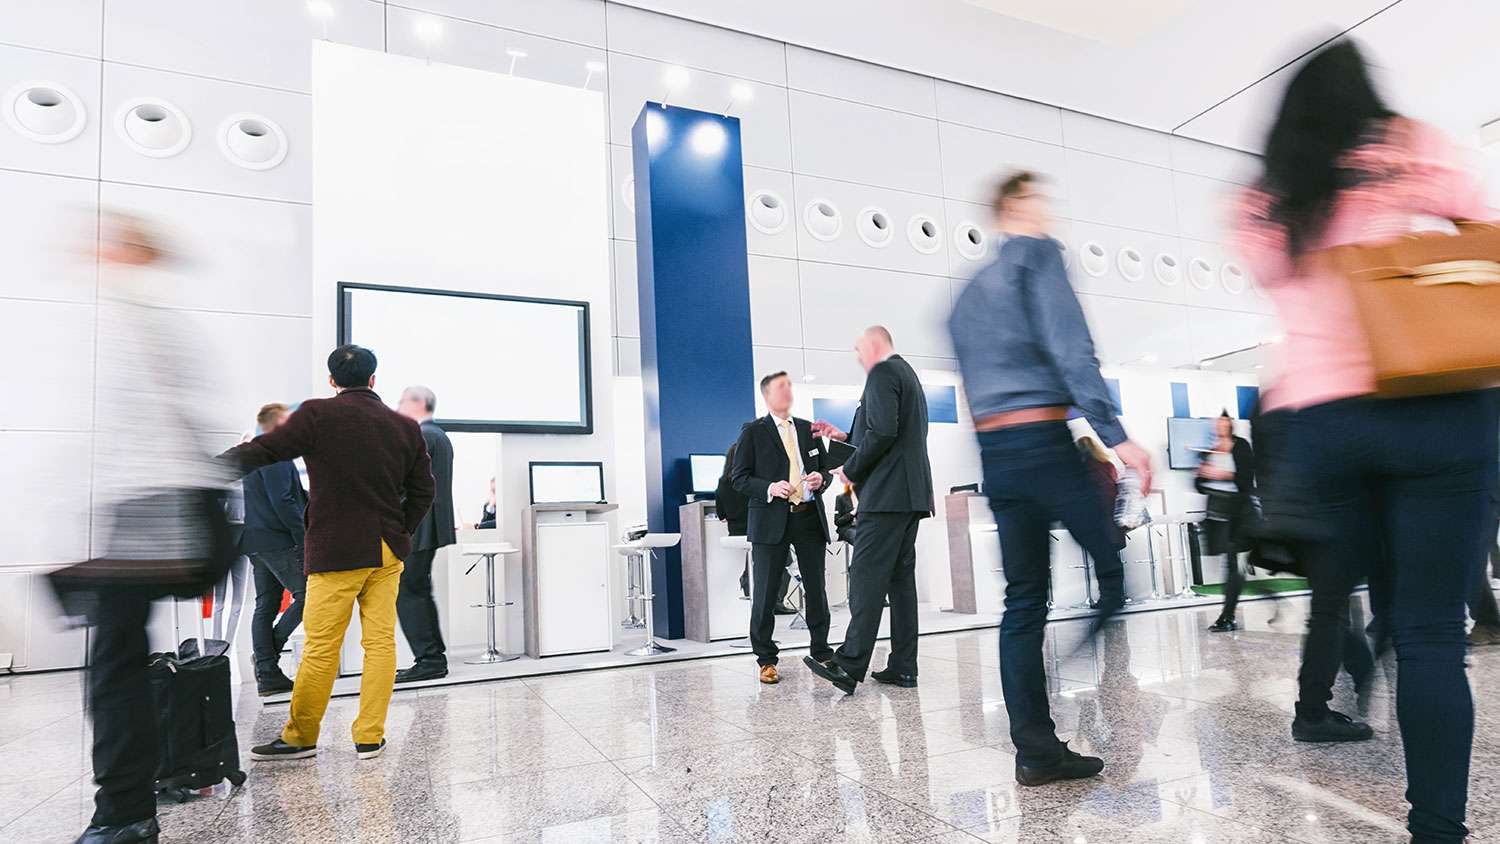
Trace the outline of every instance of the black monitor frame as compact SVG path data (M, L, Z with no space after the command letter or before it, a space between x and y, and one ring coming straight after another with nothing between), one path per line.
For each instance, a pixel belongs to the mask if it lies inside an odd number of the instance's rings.
M534 471L536 467L559 466L586 466L598 468L599 486L599 497L598 501L540 502L545 505L564 504L574 504L583 505L607 503L607 495L603 462L599 461L530 461L527 466L528 494L529 503L536 505L534 486Z

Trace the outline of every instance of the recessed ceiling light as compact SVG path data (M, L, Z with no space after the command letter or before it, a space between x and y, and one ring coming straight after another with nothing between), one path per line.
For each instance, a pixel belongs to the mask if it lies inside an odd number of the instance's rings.
M737 83L731 87L730 93L733 101L740 102L747 102L753 99L753 89L748 85L744 83Z
M663 80L670 92L676 92L687 86L690 80L690 74L688 70L678 65L670 65L663 70Z
M418 39L429 45L440 39L442 34L442 25L437 19L425 16L418 19L413 26L414 33Z
M331 2L327 0L308 0L306 7L309 14L313 17L322 20L330 18L334 15L334 8Z
M584 64L586 70L591 73L601 73L606 71L606 64L601 61L589 61Z

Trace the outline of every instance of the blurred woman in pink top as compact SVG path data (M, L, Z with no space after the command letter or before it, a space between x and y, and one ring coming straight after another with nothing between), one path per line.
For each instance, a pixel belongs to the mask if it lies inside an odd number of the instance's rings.
M1453 219L1490 217L1479 188L1447 141L1436 130L1394 114L1382 103L1355 44L1339 40L1310 58L1289 85L1264 150L1264 174L1237 204L1237 243L1276 306L1285 332L1282 369L1265 390L1262 428L1276 447L1271 472L1280 480L1267 496L1293 490L1305 526L1298 548L1313 590L1293 734L1300 741L1358 741L1371 737L1371 728L1327 708L1342 654L1349 593L1367 575L1376 619L1390 631L1398 656L1397 712L1406 753L1410 830L1415 842L1462 842L1474 716L1464 665L1465 597L1486 543L1489 480L1496 473L1496 412L1489 395L1470 393L1395 400L1374 398L1374 372L1347 282L1320 269L1312 253L1330 246L1380 239L1412 230L1420 215Z

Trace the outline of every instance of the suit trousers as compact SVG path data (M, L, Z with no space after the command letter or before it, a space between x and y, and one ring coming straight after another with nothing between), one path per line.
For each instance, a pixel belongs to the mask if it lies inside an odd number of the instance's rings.
M382 563L381 567L309 574L304 622L306 641L290 704L290 717L282 732L282 741L295 746L316 746L337 673L340 650L355 603L359 606L364 657L358 712L351 729L355 744L375 744L383 740L385 721L394 686L396 668L395 637L396 614L395 607L403 564L382 540Z
M915 579L915 546L919 523L927 514L916 512L861 512L851 565L851 585L849 599L851 618L843 643L835 655L836 663L856 681L862 681L869 669L885 600L890 597L890 655L885 669L908 675L917 675L917 597Z
M439 615L433 593L432 567L437 550L433 549L412 550L405 561L396 606L401 627L418 665L446 668L446 651L441 632Z
M760 666L777 665L779 649L774 640L776 606L784 600L786 592L782 587L791 578L787 572L789 548L795 548L805 597L805 614L811 639L810 654L819 661L825 661L833 654L828 642L830 615L826 590L825 567L826 546L818 513L811 509L798 513L789 513L783 541L776 543L752 543L752 555L754 574L750 630L752 648Z
M147 670L149 654L146 627L154 594L145 587L117 586L100 595L90 620L94 625L88 674L88 697L93 723L92 761L97 789L92 824L104 826L125 825L156 816L155 773L159 758L156 709L152 697Z

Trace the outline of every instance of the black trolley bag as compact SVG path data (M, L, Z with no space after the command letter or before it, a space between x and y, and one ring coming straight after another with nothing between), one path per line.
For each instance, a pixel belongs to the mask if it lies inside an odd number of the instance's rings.
M194 791L209 788L226 779L237 788L247 779L240 767L239 750L232 709L231 668L227 642L201 637L182 640L176 653L153 653L148 671L156 713L159 750L156 784L157 791L184 803Z

